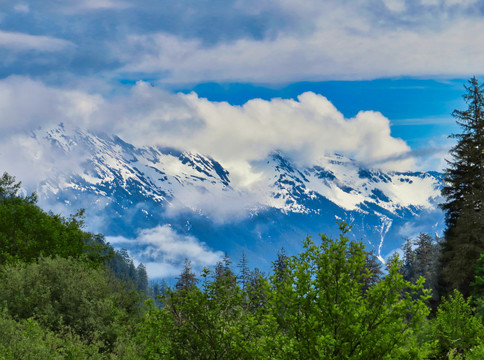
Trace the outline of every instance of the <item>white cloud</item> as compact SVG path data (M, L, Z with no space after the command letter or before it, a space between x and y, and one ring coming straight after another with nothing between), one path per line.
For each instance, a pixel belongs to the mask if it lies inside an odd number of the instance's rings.
M259 183L263 176L252 169L250 163L264 158L275 149L283 151L299 164L312 165L325 154L337 152L350 156L363 163L379 164L382 168L403 170L415 168L415 159L411 156L409 147L403 140L392 137L390 131L390 121L380 113L369 111L359 112L354 118L346 119L325 97L309 92L300 95L296 100L275 98L269 101L254 98L241 106L234 106L224 102L211 102L194 94L172 94L140 82L126 94L108 97L72 89L54 88L25 78L13 77L0 81L0 122L2 126L3 150L8 151L6 145L17 139L17 146L23 145L25 156L33 152L30 141L19 142L26 129L47 128L63 123L68 127L77 127L114 134L138 146L153 145L170 146L209 155L221 162L230 172L235 185L244 185L249 189ZM12 167L12 163L7 156L2 159L3 168ZM41 152L40 159L54 158ZM196 202L197 197L192 194L186 194Z
M189 209L195 212L199 212L209 216L212 221L217 224L230 223L247 217L248 211L255 210L259 207L265 207L265 202L268 192L268 187L262 187L266 180L259 178L256 187L252 183L248 184L243 182L253 174L249 173L239 174L240 186L244 191L221 190L217 191L211 191L206 188L198 189L196 186L192 187L181 187L177 189L175 198L165 210L165 214L169 217L173 217L185 212ZM237 175L230 177L237 180ZM250 191L244 190L250 187ZM233 169L238 169L234 166Z
M397 12L402 12L406 9L405 0L383 0L387 8L392 11Z
M456 5L463 6L469 6L474 4L478 1L476 0L444 0L445 5L450 6Z
M273 99L269 101L254 99L241 106L233 106L227 103L217 103L198 98L196 94L182 95L197 120L203 120L203 126L185 137L173 139L175 147L189 144L195 151L209 154L229 165L242 161L248 163L255 160L261 160L272 151L279 150L292 155L293 159L302 164L313 164L325 154L339 152L349 155L362 162L381 161L387 158L410 151L404 140L393 138L390 134L390 121L379 113L368 111L358 113L355 118L347 119L323 96L309 92L299 95L297 100L283 99ZM399 168L412 166L411 159L398 164Z
M275 98L269 101L258 99L251 100L242 106L233 106L225 102L212 102L198 97L195 93L172 95L141 82L134 87L129 95L122 98L109 99L87 122L101 126L109 127L109 131L117 134L129 141L138 145L167 145L209 155L222 162L233 175L244 174L240 181L249 184L255 182L258 176L250 171L250 161L264 159L271 151L280 150L291 155L293 159L302 164L313 164L325 154L339 152L353 157L361 162L372 163L378 162L382 168L410 169L415 166L412 158L387 164L384 159L397 157L411 150L403 140L394 138L390 135L390 121L380 113L369 111L360 112L353 119L346 119L325 97L309 92L300 95L296 100Z
M15 51L36 50L40 51L55 52L74 46L74 44L68 41L48 36L32 35L23 33L15 32L0 31L0 46Z
M30 11L30 7L28 5L24 4L18 4L14 6L14 10L17 12L22 13L29 13Z
M147 268L150 277L166 277L179 275L182 269L181 265L185 259L191 260L194 270L199 270L206 266L213 266L224 257L222 251L213 251L204 243L199 241L195 237L186 235L180 235L168 225L148 229L141 230L136 239L129 239L122 237L108 237L106 240L117 247L128 247L132 246L136 248L130 252L137 262L143 262Z
M69 13L83 12L87 11L104 10L121 10L126 9L132 6L128 1L118 0L72 0L66 2L61 9L63 11Z
M192 83L207 81L226 81L271 82L276 83L308 80L357 79L368 79L397 76L468 76L473 73L478 74L484 73L484 47L475 46L475 38L472 34L484 33L484 23L480 17L448 16L437 22L427 17L417 26L405 26L396 24L378 27L360 6L340 6L328 7L328 13L321 14L316 10L316 15L302 14L313 26L313 30L302 33L281 33L274 38L254 39L243 38L232 42L221 43L208 47L196 39L184 39L165 33L130 35L122 45L112 44L116 54L126 65L120 70L121 74L149 73L161 77L163 82ZM392 9L404 13L403 2L392 0ZM411 21L412 15L402 15L402 23Z
M39 127L49 127L64 122L83 127L89 127L92 113L102 105L104 99L99 95L91 95L81 91L51 87L39 82L23 77L13 76L0 81L0 122L1 126L0 139L8 137L13 134L29 132Z

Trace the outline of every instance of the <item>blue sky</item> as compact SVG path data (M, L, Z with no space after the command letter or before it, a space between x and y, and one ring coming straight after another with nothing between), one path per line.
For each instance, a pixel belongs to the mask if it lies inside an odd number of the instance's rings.
M240 131L229 135L241 140L239 150L245 146L260 147L261 157L271 150L281 148L303 162L313 161L317 153L336 151L350 155L367 154L369 164L387 164L386 160L404 157L415 161L388 166L393 169L415 168L441 170L443 157L452 144L446 135L457 130L450 115L453 109L466 106L462 101L463 83L470 77L484 74L484 0L306 0L297 2L288 0L178 0L174 1L94 0L45 0L41 1L2 1L0 6L0 86L4 95L0 120L6 138L37 126L48 127L60 122L116 133L134 143L184 145L189 149L220 157L240 172L255 157L253 153L239 158L224 155L232 151L221 139L228 135L212 131L220 116L233 116ZM327 147L305 145L302 134L292 135L294 125L311 123L318 116L328 118L312 130L331 132L332 124L356 118L361 111L365 112L354 124L362 127L365 140L353 134L344 142L345 126L339 124L332 135L341 139L341 150L335 143ZM257 132L263 128L262 110L277 125L278 110L285 106L294 107L293 103L279 103L276 98L293 99L300 108L268 141L271 146L263 146L264 138L252 144L249 134L242 134L244 123L254 120L248 131ZM321 95L302 104L297 98L306 91ZM211 145L192 135L206 128L203 137L214 137ZM365 144L379 135L384 139L370 149ZM230 107L217 106L216 102L227 102ZM375 126L373 134L365 131ZM133 132L133 125L142 130ZM308 142L317 141L309 135Z
M251 167L274 150L282 151L298 164L313 165L325 154L338 152L369 166L392 170L442 170L451 142L447 135L458 130L450 114L456 108L463 109L463 84L474 75L484 81L484 0L114 0L7 0L0 3L0 171L6 170L33 189L42 181L78 169L87 154L75 153L76 158L65 159L39 145L31 135L33 130L53 128L62 123L68 128L80 128L117 135L136 146L153 145L169 146L213 156L230 172L233 187L251 192L266 180ZM162 228L158 229L170 242L196 243L196 239L186 238Z

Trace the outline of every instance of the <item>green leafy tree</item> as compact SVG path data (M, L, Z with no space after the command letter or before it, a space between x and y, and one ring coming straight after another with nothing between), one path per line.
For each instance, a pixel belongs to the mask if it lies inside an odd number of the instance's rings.
M0 264L18 261L31 262L42 256L51 256L72 257L81 259L94 265L104 264L111 255L111 249L93 235L82 230L84 211L80 211L66 219L59 215L44 212L41 208L36 206L36 196L21 197L16 195L20 184L15 182L14 178L4 173L0 183Z
M28 360L52 360L75 359L81 360L94 359L108 359L100 351L101 344L97 343L88 344L84 343L81 339L66 328L62 334L55 333L50 330L43 327L36 321L32 319L25 319L17 320L11 317L4 308L0 314L0 358L6 360L13 360L17 359Z
M472 300L476 306L476 310L483 321L484 319L484 252L480 257L477 263L475 271L475 282L471 283L472 287Z
M428 297L428 291L423 289L423 278L414 284L404 280L397 262L393 263L389 266L387 275L365 291L369 279L372 275L365 267L366 253L361 243L351 242L343 235L347 230L346 224L340 224L343 233L337 241L322 235L321 242L318 246L308 237L304 244L304 252L287 260L287 268L281 284L276 273L271 279L276 285L269 301L277 326L277 332L273 331L273 341L267 350L272 352L271 357L279 359L378 359L403 357L411 351L409 339L412 338L412 332L429 312L424 302Z
M250 345L253 338L257 335L255 327L250 325L255 321L250 313L246 309L246 304L245 294L237 283L235 275L226 267L226 262L219 264L218 269L225 268L222 273L217 269L213 275L207 268L203 271L201 276L203 280L202 289L195 286L188 291L183 289L173 292L168 292L165 299L165 307L159 312L169 312L173 326L168 332L172 345L170 354L176 359L253 359L252 352L259 350ZM177 292L182 291L181 296ZM165 319L165 327L168 323Z
M432 323L432 338L436 340L434 354L436 358L444 358L450 352L454 355L466 353L475 347L481 345L484 340L484 326L480 318L476 317L470 304L470 299L466 300L459 291L455 290L448 298L444 299L442 303L437 310L436 316ZM474 350L474 355L480 350Z
M140 322L135 325L131 332L124 332L124 337L121 337L116 344L115 353L117 359L138 360L142 360L175 359L173 353L173 347L177 345L172 343L173 333L175 329L171 313L165 308L154 307L153 300L147 300L145 305L146 309Z
M450 136L457 139L457 143L451 150L452 160L448 162L448 166L445 172L442 193L446 201L441 206L445 212L447 228L445 234L442 251L440 281L443 294L447 293L452 289L458 289L467 297L470 293L470 284L473 280L473 270L480 254L484 252L484 150L484 98L483 87L474 76L465 88L464 98L468 105L467 111L456 110L452 113L463 132Z
M15 177L12 176L5 172L4 172L1 178L0 179L0 199L15 197L20 189L21 185L21 183L20 182L16 182Z
M101 342L106 350L112 349L121 330L126 323L136 321L139 315L139 295L134 291L126 288L125 284L116 279L102 268L93 268L73 259L55 258L41 258L33 263L21 263L4 266L0 273L0 304L4 304L10 315L16 319L27 319L34 318L39 324L53 332L62 333L67 328L87 343Z

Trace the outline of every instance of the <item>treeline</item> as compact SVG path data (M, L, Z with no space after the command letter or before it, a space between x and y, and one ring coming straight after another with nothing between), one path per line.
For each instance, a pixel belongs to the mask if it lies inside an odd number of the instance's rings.
M149 307L136 332L136 336L128 357L146 359L445 359L484 359L484 329L482 318L476 313L470 299L465 299L457 289L441 301L432 316L430 302L432 295L423 278L415 273L422 269L417 263L422 259L420 246L411 248L412 257L404 257L402 262L396 257L383 269L373 255L365 250L361 243L349 241L345 234L348 229L347 224L340 224L342 235L336 240L323 235L316 243L308 237L304 243L304 251L295 256L287 257L282 252L274 262L271 274L266 276L257 270L250 271L243 256L236 274L227 257L212 270L204 269L198 278L193 272L188 261L174 289L169 289L162 298L163 308ZM414 277L414 281L405 279Z
M106 244L102 235L96 235L83 231L83 211L66 219L58 214L48 213L37 206L35 194L25 197L16 195L21 185L5 172L0 181L0 359L102 359L114 356L119 339L141 321L143 314L142 304L149 293L147 271L141 263L137 268L124 250L115 251L110 245Z
M137 269L125 250L116 252L100 236L83 232L81 213L68 218L42 211L35 203L35 196L21 197L16 195L19 185L11 176L4 174L0 181L0 359L344 359L482 359L484 354L482 317L475 313L474 304L483 304L484 266L476 268L475 297L466 299L457 289L441 301L432 315L431 301L432 292L422 276L431 274L433 254L438 244L425 234L406 244L402 261L395 257L385 268L360 242L350 242L345 234L350 229L345 223L340 224L341 236L334 240L323 235L317 242L307 238L302 253L289 257L280 251L269 275L250 268L245 255L235 267L227 256L212 269L205 269L196 277L188 260L174 288L147 287L146 272L140 264ZM149 300L149 294L154 291L161 295Z

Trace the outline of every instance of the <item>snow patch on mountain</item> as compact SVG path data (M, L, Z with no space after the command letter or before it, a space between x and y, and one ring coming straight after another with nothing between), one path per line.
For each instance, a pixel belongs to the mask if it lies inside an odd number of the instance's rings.
M250 172L257 175L257 180L244 186L217 160L205 155L167 147L153 146L136 147L115 136L61 126L46 131L39 129L32 133L29 146L33 144L42 161L49 159L46 170L39 173L38 195L42 203L57 212L71 213L82 207L87 209L89 230L104 233L120 246L129 246L132 253L153 271L162 271L171 274L179 269L179 257L169 260L168 249L173 245L183 253L189 244L193 250L199 243L202 257L210 253L218 256L220 251L246 251L263 263L274 259L263 259L262 254L270 254L284 246L288 250L298 251L299 240L308 234L331 231L336 219L353 224L352 239L364 241L383 262L386 254L400 246L402 235L412 236L414 231L439 232L442 222L442 215L437 205L440 200L441 174L421 172L394 172L368 168L353 159L337 154L325 154L314 165L300 164L281 151L271 153L263 160L250 162ZM155 241L158 235L169 239L164 242Z
M284 211L306 213L319 211L304 205L305 201L319 197L324 197L343 209L368 213L368 204L375 205L393 214L405 209L433 209L440 196L441 179L439 174L422 173L384 172L380 170L363 168L355 161L339 155L333 155L322 157L318 164L310 167L298 167L292 163L280 153L273 153L265 163L259 162L257 168L263 171L273 182L271 186L271 194L267 204Z
M232 215L239 211L249 213L265 208L274 208L282 211L307 214L319 213L320 209L314 206L318 199L325 198L343 210L367 213L372 212L375 206L382 211L397 215L404 210L413 211L425 209L433 209L440 195L441 178L438 173L402 172L388 172L363 167L356 161L337 154L323 156L314 166L298 166L280 152L271 153L266 160L252 163L253 171L262 174L263 180L258 185L247 188L232 185L229 172L225 170L222 164L207 156L164 147L136 147L115 136L101 135L78 129L66 130L62 125L47 132L37 131L33 136L43 146L52 148L64 157L80 154L78 167L71 169L53 169L51 176L43 180L38 193L43 197L48 198L69 190L88 193L103 197L117 198L124 197L130 201L149 201L164 205L167 211L176 212L185 209L210 216L218 207L225 208L215 216L220 218L226 210Z

